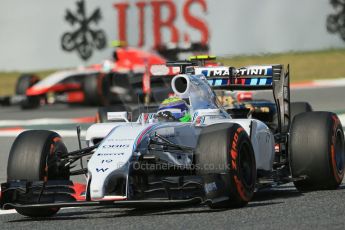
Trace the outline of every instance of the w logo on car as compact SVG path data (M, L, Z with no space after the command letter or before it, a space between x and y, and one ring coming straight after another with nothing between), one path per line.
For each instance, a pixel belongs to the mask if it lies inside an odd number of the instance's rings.
M109 169L107 168L96 168L96 171L99 172L105 172Z
M84 0L79 0L81 1L77 1L77 11L74 13L67 9L66 11L65 20L72 26L77 25L78 27L76 30L69 32L64 33L61 40L62 49L69 52L76 50L82 59L85 60L89 59L92 55L94 48L101 49L105 48L106 44L106 36L103 30L99 29L93 29L89 26L93 24L97 25L101 18L101 12L99 8L95 9L89 18L86 14L86 12Z

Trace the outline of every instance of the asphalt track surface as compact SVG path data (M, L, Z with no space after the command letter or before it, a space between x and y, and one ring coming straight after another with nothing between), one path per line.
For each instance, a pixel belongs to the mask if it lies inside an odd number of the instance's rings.
M245 208L228 210L212 210L205 206L196 206L177 209L161 209L149 210L106 208L74 208L61 210L55 217L44 219L30 219L15 213L7 214L0 212L0 229L300 229L345 229L345 183L336 191L320 191L301 194L290 184L271 190L261 191L256 194L253 201ZM309 101L315 110L327 110L345 113L345 86L326 89L304 89L293 90L291 95L292 101ZM16 107L8 108L0 108L0 120L16 119L20 120L46 117L57 118L71 118L85 116L94 116L96 108L60 106L43 107L37 111L25 112ZM6 180L6 167L9 150L15 137L0 137L0 181ZM77 142L75 138L70 137L64 139L69 150L77 149ZM257 98L268 98L267 93L258 93Z

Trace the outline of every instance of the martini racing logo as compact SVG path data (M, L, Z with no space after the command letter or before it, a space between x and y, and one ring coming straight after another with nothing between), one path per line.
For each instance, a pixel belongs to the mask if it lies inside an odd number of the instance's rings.
M195 74L202 74L207 77L216 76L230 76L230 68L226 67L208 68L200 68L196 67L195 70Z
M78 26L74 31L64 33L61 39L61 43L62 49L68 52L77 51L80 57L84 60L89 59L92 55L94 49L101 49L105 48L106 44L106 36L103 30L90 27L93 25L97 25L102 18L100 8L95 9L91 15L87 17L84 0L81 0L76 2L77 8L75 13L70 11L68 8L66 11L65 20L73 27Z
M255 67L244 67L236 70L236 75L242 76L259 75L265 76L273 74L272 73L272 67L270 66L257 66Z
M230 72L228 68L224 69L218 69L209 71L209 76L229 76L230 74Z
M267 76L271 76L272 74L272 67L270 66L248 66L250 67L245 67L237 69L236 69L232 67L226 67L206 68L200 68L196 67L195 70L195 74L202 74L207 77L214 77L221 76L219 77L228 76L260 76L258 75Z

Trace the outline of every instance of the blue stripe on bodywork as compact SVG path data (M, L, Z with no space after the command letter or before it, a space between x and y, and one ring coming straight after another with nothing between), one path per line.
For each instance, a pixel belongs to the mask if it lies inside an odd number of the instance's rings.
M258 81L258 79L256 78L252 78L250 82L250 85L257 85Z
M272 76L273 72L272 68L268 68L267 70L267 74L265 75L269 76Z
M259 85L266 85L267 79L268 78L260 78L259 83Z
M214 84L215 86L219 86L222 85L222 79L217 79Z
M266 84L268 85L272 85L272 78L267 78L267 80Z

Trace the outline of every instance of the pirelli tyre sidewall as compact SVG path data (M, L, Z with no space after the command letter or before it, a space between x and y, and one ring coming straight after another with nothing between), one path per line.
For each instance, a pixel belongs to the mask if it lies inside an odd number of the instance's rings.
M256 168L254 152L249 138L245 130L239 124L217 124L207 128L201 132L200 137L196 151L196 161L198 165L197 174L203 176L204 180L204 184L205 196L211 208L235 208L245 206L253 197L256 181ZM207 167L213 165L214 167Z
M345 157L344 142L344 134L341 123L336 114L328 112L309 112L296 115L293 121L290 132L290 164L292 176L298 180L294 182L297 189L301 191L307 191L325 189L334 189L338 188L342 181L344 176Z
M228 157L228 167L230 178L231 183L229 187L230 191L230 198L235 196L234 201L230 202L232 206L236 207L238 206L240 207L248 203L252 198L254 193L256 181L256 170L255 159L253 149L249 138L246 132L242 127L238 125L234 125L229 134Z
M22 133L17 137L11 148L8 161L7 174L7 181L16 180L38 181L59 180L69 180L69 169L62 169L53 164L48 166L48 162L58 161L60 156L67 153L67 150L60 136L54 132L46 130L30 130ZM58 212L59 208L17 208L16 211L23 215L33 217L44 217L51 216Z

